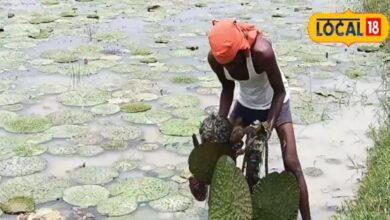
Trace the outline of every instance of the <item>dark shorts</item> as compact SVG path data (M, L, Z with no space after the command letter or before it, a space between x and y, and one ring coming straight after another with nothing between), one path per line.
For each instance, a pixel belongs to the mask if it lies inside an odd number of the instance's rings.
M254 121L258 120L262 122L267 120L269 110L256 110L248 108L244 106L237 101L233 110L230 116L232 119L236 119L239 117L241 117L243 125L247 126L254 122ZM275 126L278 127L285 123L292 123L292 118L290 109L289 100L287 102L283 104L281 111L277 119Z

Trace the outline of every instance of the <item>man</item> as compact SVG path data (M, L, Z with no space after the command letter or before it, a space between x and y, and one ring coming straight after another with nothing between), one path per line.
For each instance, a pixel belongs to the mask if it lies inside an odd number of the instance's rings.
M280 140L283 159L285 169L291 171L296 176L300 190L300 211L303 220L310 219L310 211L307 188L296 150L296 145L289 103L289 94L287 82L284 76L280 70L270 41L258 30L253 25L240 23L233 21L226 20L222 21L213 21L213 26L209 35L209 41L211 49L208 55L208 62L212 69L216 74L222 85L222 90L220 100L219 114L227 118L234 98L235 80L239 85L239 92L237 101L229 119L233 121L238 118L242 119L243 126L247 126L257 120L265 122L269 135L274 127Z

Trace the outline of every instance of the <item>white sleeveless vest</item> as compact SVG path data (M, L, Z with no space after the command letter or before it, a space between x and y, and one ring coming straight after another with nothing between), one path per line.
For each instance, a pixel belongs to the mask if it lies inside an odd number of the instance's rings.
M224 72L226 79L233 81L237 81L239 85L239 89L238 98L239 103L248 108L258 110L265 110L270 109L274 92L269 82L266 72L264 71L260 74L256 73L251 55L246 58L246 62L249 76L249 80L237 80L233 79L226 68L224 68ZM282 71L280 70L282 78L286 93L286 95L284 99L284 103L289 100L290 94L288 83Z

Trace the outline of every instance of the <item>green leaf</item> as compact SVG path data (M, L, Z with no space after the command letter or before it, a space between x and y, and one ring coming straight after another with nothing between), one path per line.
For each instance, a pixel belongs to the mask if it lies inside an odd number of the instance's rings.
M249 188L246 180L240 169L236 167L234 162L229 156L222 156L218 160L213 177L210 191L209 210L209 220L234 220L238 219L243 220L252 220L252 203Z
M3 204L0 204L0 208L7 214L16 214L30 212L34 211L35 207L35 203L32 197L15 197L8 200L8 201Z
M260 181L254 188L252 197L253 211L253 219L270 220L293 220L297 219L298 210L299 206L299 190L297 181L295 177L292 173L284 171L285 172L279 173L274 172L268 175L262 179Z
M222 155L231 155L232 153L231 147L229 145L216 143L204 143L193 149L189 157L188 164L189 162L189 168L192 174L197 178L207 184L210 184L212 179L213 173L218 160Z

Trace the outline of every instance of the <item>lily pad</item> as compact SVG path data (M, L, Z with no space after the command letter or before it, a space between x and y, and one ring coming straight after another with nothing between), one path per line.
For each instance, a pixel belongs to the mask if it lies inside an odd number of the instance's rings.
M166 168L167 167L157 167L153 169L148 171L146 174L147 176L156 177L162 179L168 178L173 176L175 174L175 170Z
M126 104L120 107L123 112L127 113L131 113L144 112L149 110L153 107L151 105L144 103L128 103L130 104Z
M52 140L52 135L44 133L39 133L37 134L29 134L25 135L23 139L24 139L25 143L28 144L35 145L47 142L51 140Z
M137 138L141 136L142 132L140 128L133 126L127 125L129 126L107 126L103 127L100 133L104 138L116 140L132 140Z
M175 119L171 119L164 122L159 125L160 132L166 135L179 136L190 136L198 131L201 122L196 120L191 120Z
M317 177L323 175L323 171L321 169L314 167L308 167L303 170L305 175L312 177Z
M183 211L189 208L193 203L192 198L189 198L185 196L181 195L177 194L179 195L169 195L166 197L153 201L149 203L152 208L157 210L161 212L172 212Z
M345 72L346 75L351 79L358 79L365 75L365 71L363 69L354 67L350 67L352 68L348 68Z
M173 110L172 113L175 116L181 118L187 119L192 118L196 118L205 115L203 110L199 108L195 107L185 107L183 108L178 108Z
M58 17L54 15L46 14L40 14L42 15L37 15L32 19L30 21L31 24L36 24L49 23L53 22L58 19Z
M24 95L16 94L2 93L4 94L0 94L0 106L16 104L21 102L27 98Z
M59 211L48 208L41 208L35 211L36 212L31 213L28 215L28 219L39 219L56 220L65 220L65 218Z
M0 52L0 72L18 70L18 69L22 69L24 68L23 64L28 58L28 57L25 53L13 50L14 51L2 50ZM1 102L1 97L0 100L0 105L2 105ZM19 31L21 30L16 30Z
M120 172L127 172L133 170L138 167L138 162L134 160L130 159L121 159L123 160L116 161L113 166L116 169Z
M74 124L80 124L91 121L94 119L94 115L89 112L85 111L77 110L64 110L60 111L54 112L49 115L49 117L55 125Z
M30 197L14 197L5 202L6 203L0 204L1 211L2 209L4 213L9 214L15 215L16 214L31 212L35 210L35 204L34 200Z
M90 206L95 206L101 201L108 199L109 195L109 191L105 188L97 185L85 185L81 186L76 186L69 188L64 191L64 195L63 197L64 201L72 205L81 207L86 208Z
M211 184L213 174L218 160L221 156L225 155L232 156L232 150L230 146L226 144L214 143L204 143L193 149L188 159L189 169L194 176L200 180L207 184Z
M78 135L87 133L88 132L88 128L87 126L73 125L62 125L58 126L54 126L44 132L53 136L53 138L70 138Z
M175 152L182 155L189 155L193 149L192 140L192 138L191 137L171 136L164 135L164 138L163 145L166 150Z
M44 174L36 174L20 177L16 177L1 183L0 186L0 204L14 197L23 196L28 197L32 197L37 204L43 203L56 200L62 197L62 193L65 188L69 186L69 183L66 181L53 176L49 176Z
M157 150L160 146L160 144L156 143L143 143L137 146L138 150L145 151L152 151Z
M122 115L122 119L129 122L143 124L154 124L161 123L173 117L169 114L169 113L165 111L153 109L145 112L131 113L127 113Z
M340 159L332 158L326 158L325 161L326 163L336 165L342 164L342 161Z
M65 142L52 142L47 144L48 146L48 153L53 155L64 156L73 155L78 153L79 148L77 145Z
M107 216L121 216L129 214L136 210L138 205L137 201L133 198L128 196L115 196L117 197L112 197L102 201L98 203L97 207L97 211L101 214Z
M31 117L24 116L20 117L16 117L9 120L5 123L4 128L6 130L10 132L17 133L36 133L44 131L48 129L52 126L52 123L50 119L46 117Z
M199 105L200 103L199 99L195 96L189 95L173 95L171 96L166 96L159 99L159 103L165 107L172 108L187 107L191 107Z
M35 157L15 157L6 160L0 161L0 176L6 176L11 177L22 176L32 174L43 170L46 168L47 162L45 159L39 157L33 156Z
M105 102L109 99L111 98L111 96L110 92L103 91L97 90L89 90L85 89L85 90L72 91L64 93L58 96L58 101L65 105L76 106L92 106L104 103Z
M145 202L155 200L166 196L169 192L169 187L168 183L162 180L156 178L150 177L139 177L137 178L132 178L117 182L109 186L110 193L115 196L120 195L125 195L133 197L138 202Z
M297 219L299 204L299 189L296 178L292 173L284 171L285 172L279 173L274 172L261 179L260 182L254 187L254 191L252 195L253 215L253 219L266 219L270 220L279 219L293 220Z
M98 146L90 145L92 146L83 146L79 148L78 153L80 156L85 157L92 157L100 154L104 152L104 149L102 147Z
M3 127L6 123L14 118L16 118L19 116L15 113L10 111L4 110L0 110L0 127Z
M42 53L41 56L42 57L47 59L51 59L59 63L70 63L78 61L79 59L75 54L75 53L69 50L61 49L52 49L54 50L49 50Z
M221 156L218 160L212 179L209 202L209 220L242 219L252 220L252 203L249 188L246 180L240 169L237 168L233 160L227 156Z
M128 147L128 142L124 140L110 140L110 141L103 143L102 147L106 150L126 150Z
M112 104L103 104L101 105L95 106L91 108L91 112L95 114L102 115L110 115L118 113L120 111L120 107L118 105Z
M23 144L19 146L18 146L12 150L15 152L15 155L23 157L27 157L40 155L46 152L48 149L47 145L41 145L27 144Z
M85 167L77 168L76 170L72 171L70 175L72 179L74 179L77 183L82 184L91 184L102 185L110 182L119 176L119 174L114 168L101 166L89 166Z

